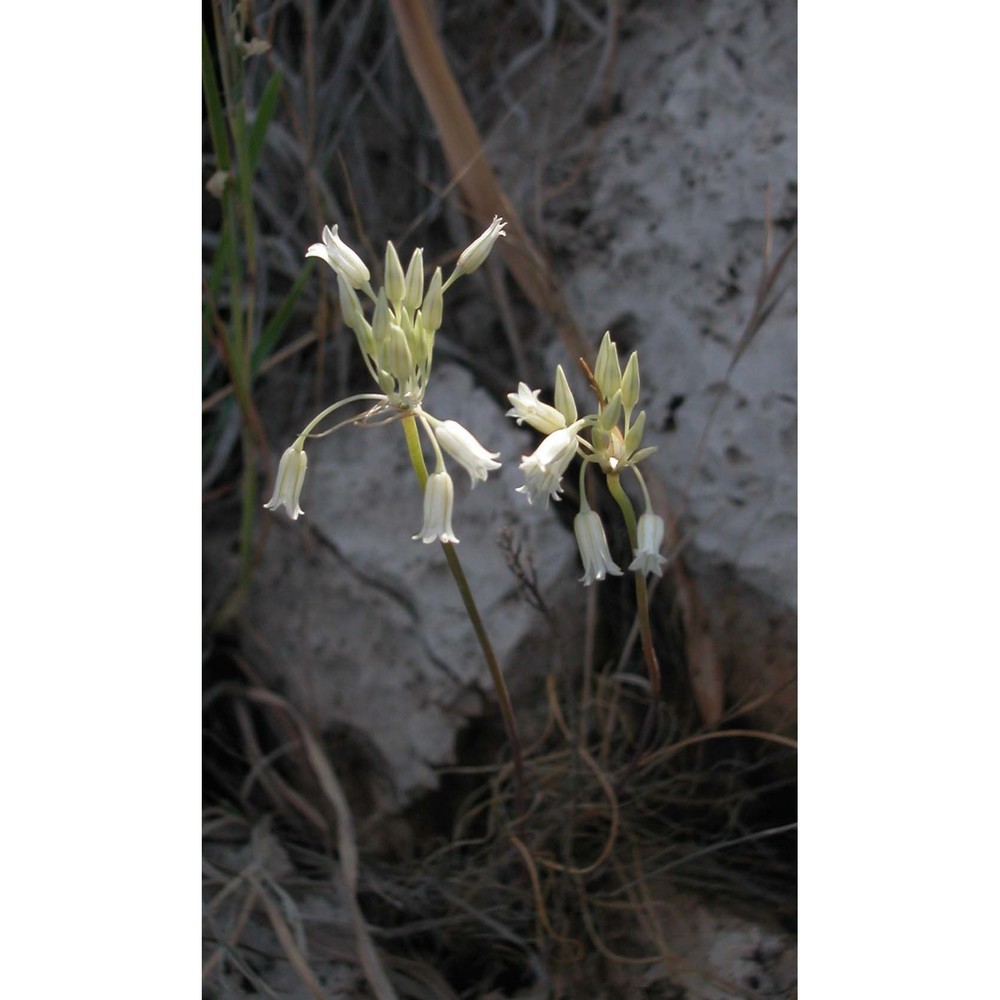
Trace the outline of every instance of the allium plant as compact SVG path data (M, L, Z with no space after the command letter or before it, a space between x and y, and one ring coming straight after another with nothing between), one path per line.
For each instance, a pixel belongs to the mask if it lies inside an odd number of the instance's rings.
M619 576L624 573L611 554L601 517L587 502L585 478L590 467L600 470L624 517L633 553L627 569L634 573L643 649L650 677L653 710L659 699L660 672L653 648L648 611L647 574L661 575L665 559L660 553L665 531L664 519L653 511L647 487L638 466L655 448L641 446L647 417L643 409L633 418L639 397L640 381L638 355L634 351L622 372L617 347L607 331L602 340L593 371L584 366L597 401L597 410L581 416L562 367L557 365L553 406L539 401L540 392L520 382L516 393L507 394L511 407L506 414L546 435L531 455L523 456L520 467L526 481L519 489L531 504L561 499L563 477L575 457L580 457L579 487L580 509L573 522L584 571L581 581L586 587L611 575ZM621 476L628 471L635 477L643 497L644 511L637 521L632 503L622 487ZM645 737L651 736L652 712Z
M496 217L490 226L460 257L454 271L445 283L439 266L425 288L422 247L414 250L405 273L393 243L387 243L383 286L376 294L372 287L370 271L358 254L340 239L337 226L323 228L323 242L311 245L305 254L325 261L336 273L342 316L355 335L366 367L382 392L354 395L329 406L309 422L281 459L274 494L265 506L273 511L283 506L294 521L302 512L299 499L307 466L305 443L321 422L343 406L363 400L372 403L367 410L322 433L351 424L371 425L401 420L422 487L426 482L417 424L422 427L436 457L431 489L425 489L424 526L413 538L425 541L459 542L451 528L454 487L444 461L444 450L469 473L473 487L500 466L498 453L489 451L462 425L453 420L440 420L425 410L422 404L431 371L435 335L442 323L444 293L457 278L480 267L498 237L504 235L504 222ZM374 304L370 321L366 318L358 290Z
M454 547L459 541L452 527L454 486L444 460L445 452L468 473L472 487L487 479L488 473L499 468L499 453L489 451L467 429L453 419L439 419L425 410L422 404L432 368L435 335L443 321L445 293L458 278L480 268L499 237L505 236L503 220L495 216L491 224L459 257L452 274L444 281L440 266L425 284L422 248L414 251L405 272L392 241L386 245L383 286L376 292L371 285L371 273L359 255L340 238L337 226L323 228L322 242L311 245L305 254L325 261L336 273L342 316L354 333L365 365L381 392L358 394L336 402L311 420L281 457L273 495L264 507L274 511L283 505L292 521L303 513L299 502L307 465L305 446L310 437L322 437L347 425L376 426L398 421L402 424L410 458L423 492L423 526L412 538L427 543L440 541L493 678L512 751L518 786L518 806L523 803L523 777L520 747L509 694ZM318 426L342 407L362 401L369 404L366 410L320 432ZM435 456L434 472L428 476L420 438L421 428ZM359 291L372 303L371 318L366 317Z

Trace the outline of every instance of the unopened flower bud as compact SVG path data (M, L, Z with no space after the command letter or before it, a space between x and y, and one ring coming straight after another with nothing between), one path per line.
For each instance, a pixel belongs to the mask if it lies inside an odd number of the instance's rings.
M602 410L598 418L597 424L603 431L609 431L616 426L621 415L622 409L620 391L615 391L608 399L607 403Z
M338 272L337 277L339 298L342 317L347 326L354 332L363 353L373 358L376 354L371 326L365 318L356 292Z
M621 384L621 370L618 357L617 346L612 342L609 330L603 337L595 364L594 371L594 376L605 399L610 399L619 388Z
M372 320L372 330L374 342L379 349L388 336L391 319L384 287L379 290Z
M565 374L561 365L557 365L554 398L555 407L563 416L568 424L577 420L578 410L572 392Z
M472 244L463 251L456 264L456 271L463 274L471 274L482 265L490 253L499 236L505 236L505 228L506 224L499 216L494 216L490 225Z
M393 243L389 241L386 248L384 278L384 285L388 299L397 308L404 298L405 290L405 278L401 263Z
M390 323L383 351L380 356L381 366L394 376L401 387L412 375L414 368L413 357L405 334L401 327L394 323Z
M416 248L412 255L405 276L405 291L403 303L412 316L421 306L424 293L424 276L422 248Z
M646 418L646 411L643 410L631 426L625 438L625 450L630 455L638 450L641 444L645 426Z
M637 352L633 352L629 358L621 382L622 402L626 411L629 415L638 401L640 384Z
M439 266L433 274L428 290L423 302L422 313L426 327L431 333L435 333L441 326L443 311L442 273Z

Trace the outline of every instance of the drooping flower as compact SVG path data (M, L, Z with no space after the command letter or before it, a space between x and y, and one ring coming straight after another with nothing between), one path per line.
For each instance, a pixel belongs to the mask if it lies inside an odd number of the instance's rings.
M263 507L275 511L284 504L289 517L294 520L304 512L298 504L307 468L307 455L303 449L294 444L283 453L280 460L274 490L271 498Z
M462 465L470 475L471 487L475 487L478 481L486 481L488 472L500 468L499 453L491 453L463 426L455 420L447 420L434 424L434 433L439 443L449 455Z
M505 228L506 224L499 216L494 216L490 225L479 237L462 252L456 264L456 271L465 274L471 274L483 264L491 251L498 237L505 236Z
M508 393L507 397L512 406L505 415L515 418L519 426L525 422L545 435L567 426L566 418L558 409L539 400L540 390L533 390L523 382L519 382L517 393Z
M343 276L346 281L356 289L362 289L370 283L370 271L355 251L345 244L338 234L338 224L332 227L326 226L323 231L323 243L312 244L307 250L305 257L314 256L326 261L335 272Z
M435 334L442 324L445 293L458 278L479 268L504 230L505 222L496 216L490 225L462 254L447 282L437 266L425 291L423 249L414 249L405 273L393 242L387 242L382 287L376 292L371 285L371 273L359 255L340 238L337 225L323 227L322 242L309 245L305 256L323 259L336 273L342 319L355 333L365 366L381 392L355 394L326 407L306 425L293 446L281 459L274 495L265 506L272 511L284 505L293 520L303 513L298 502L306 467L305 442L351 425L377 426L403 418L412 457L419 445L420 431L428 436L436 455L436 472L425 480L423 529L414 539L458 543L451 524L454 486L444 464L446 452L467 470L472 487L488 478L488 473L500 467L499 453L489 452L469 431L456 421L441 421L422 408L432 364ZM314 430L341 408L365 400L368 408L322 432ZM369 320L364 313L370 302L373 307ZM423 479L423 466L417 466Z
M611 557L602 522L598 514L587 506L584 499L584 505L574 519L574 530L584 567L584 575L580 579L585 586L604 579L607 573L618 576L622 575L622 571Z
M578 422L550 433L530 456L522 456L523 460L519 467L525 475L526 483L516 491L526 494L529 503L533 504L541 498L546 508L550 497L558 500L562 477L577 451L577 431L584 421Z
M629 571L638 571L662 575L661 567L667 560L658 553L663 541L665 526L663 518L648 511L640 516L637 529L638 548L634 552L635 557L628 567Z
M454 534L452 528L452 517L454 490L452 479L446 471L440 471L429 476L425 485L423 506L424 520L421 532L413 536L413 540L422 540L426 545L438 539L442 542L458 543L459 539Z

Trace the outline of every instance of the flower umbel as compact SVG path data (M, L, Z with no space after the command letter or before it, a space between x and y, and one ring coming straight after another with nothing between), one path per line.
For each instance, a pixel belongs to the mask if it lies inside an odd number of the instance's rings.
M606 477L608 486L623 509L635 553L629 569L638 573L660 573L665 559L658 553L664 534L663 520L650 511L650 498L638 464L655 449L641 446L646 422L645 410L632 417L639 398L640 385L638 355L633 351L623 371L615 344L608 331L602 339L593 371L581 361L597 400L597 410L578 418L577 404L561 365L556 370L554 406L539 401L540 391L519 382L518 391L507 395L512 407L506 414L543 432L546 436L531 456L524 456L520 468L525 476L525 484L517 489L527 496L529 503L558 499L562 488L561 478L575 455L581 455L580 496L585 497L584 480L588 466L596 465ZM588 508L584 499L574 525L586 568L584 583L603 578L606 572L621 572L607 554L607 544L598 514ZM646 512L636 525L634 512L620 485L620 476L629 469L634 474L645 498Z
M299 500L307 467L307 454L297 441L284 452L280 460L274 489L271 499L264 505L266 509L275 510L284 505L289 516L293 521L304 512L299 505Z
M441 542L457 544L459 540L454 534L451 526L454 490L452 479L446 471L441 471L428 476L424 492L424 522L421 532L413 536L413 540L421 540L428 545L439 538Z
M437 456L436 471L427 481L424 494L424 528L416 537L425 541L457 542L451 526L454 488L445 467L442 448L468 472L472 486L487 479L489 472L499 468L499 453L489 451L456 420L440 421L423 409L422 403L432 367L435 333L442 323L445 292L457 278L480 267L504 229L504 221L496 216L488 229L463 252L453 273L445 282L438 267L425 287L423 249L416 248L405 271L393 243L387 244L384 268L385 284L377 293L370 284L371 273L361 257L340 238L337 225L323 227L323 242L310 245L305 256L322 258L337 274L340 309L345 323L354 331L365 365L381 392L360 394L334 403L311 420L281 460L273 497L265 506L273 511L283 504L294 520L302 513L298 500L307 465L303 444L311 436L322 436L349 424L374 426L403 419L409 447L412 435L411 458L423 483L423 466L419 434L421 426ZM369 401L368 409L320 433L313 430L337 410L360 400ZM366 297L374 307L366 319L361 298Z
M647 510L639 517L637 530L638 546L633 553L635 557L628 567L629 570L648 574L662 575L662 566L667 560L659 554L665 531L665 524L663 518Z
M422 408L432 365L435 334L442 324L445 293L457 278L481 266L505 226L497 216L489 228L462 253L452 275L444 282L440 266L436 268L425 291L422 249L415 250L405 271L393 244L387 244L383 287L377 292L371 287L370 272L360 257L339 238L336 226L323 228L323 243L310 245L305 255L323 258L337 274L341 313L356 337L365 366L381 392L359 394L332 404L311 420L281 460L275 493L266 507L286 506L293 520L302 512L297 503L307 462L302 447L310 435L320 437L349 425L377 426L399 421L416 477L423 490L423 527L413 538L428 544L440 540L448 567L456 583L494 683L513 756L516 812L525 812L522 754L509 692L454 546L459 542L452 528L454 484L444 465L445 450L468 471L473 486L498 467L498 453L490 452L456 421L440 421ZM313 429L342 407L362 400L371 401L364 412L357 413L320 432ZM428 476L421 437L421 428L436 456L435 472ZM357 292L362 293L375 306L368 320Z
M574 520L574 530L584 567L584 576L580 578L582 583L587 586L594 582L603 580L607 573L618 576L622 575L622 571L611 557L603 525L598 514L587 506L584 498L583 505Z

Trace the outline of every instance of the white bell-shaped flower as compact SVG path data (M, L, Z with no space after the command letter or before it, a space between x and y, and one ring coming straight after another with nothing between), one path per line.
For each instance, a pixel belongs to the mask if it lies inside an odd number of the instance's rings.
M659 552L664 537L665 525L663 518L648 511L640 516L637 528L638 547L634 552L635 557L628 567L629 571L637 571L662 575L662 565L667 561Z
M454 534L452 528L452 517L454 490L452 479L446 471L440 471L429 476L425 485L423 506L424 520L421 532L413 536L413 540L422 540L426 545L438 539L442 542L458 543L459 539Z
M530 456L522 456L523 460L519 467L525 475L526 483L516 491L526 494L529 503L533 504L541 498L546 508L550 497L558 500L562 477L577 451L577 431L584 421L578 422L550 433Z
M307 458L305 450L293 444L284 452L280 461L273 493L271 498L263 507L275 511L284 504L289 517L294 520L304 512L298 504L307 468Z
M587 506L584 500L584 506L574 520L574 530L584 567L584 575L580 578L585 587L596 581L603 580L608 573L618 576L622 575L622 571L611 557L603 525L598 514Z
M470 476L471 485L474 489L478 481L486 481L488 472L500 468L499 453L489 453L466 428L455 420L446 420L434 424L434 433L442 448L464 468Z

